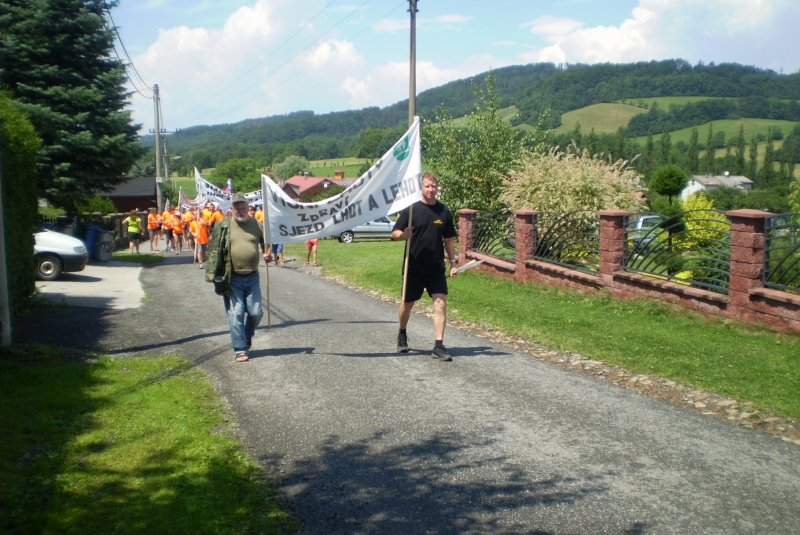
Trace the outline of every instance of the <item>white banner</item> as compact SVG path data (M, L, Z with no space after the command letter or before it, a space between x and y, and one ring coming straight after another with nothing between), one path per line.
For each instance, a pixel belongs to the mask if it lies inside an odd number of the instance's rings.
M413 124L400 140L363 175L342 193L318 203L301 203L294 201L268 176L262 174L262 183L265 215L264 232L271 243L297 243L310 239L337 235L354 227L402 210L421 199L421 170L420 125L419 118L415 117Z
M200 204L201 209L207 202L213 202L219 204L220 208L223 213L227 213L230 207L232 195L225 192L221 189L202 178L200 173L195 167L195 181L197 194L195 198L195 202Z

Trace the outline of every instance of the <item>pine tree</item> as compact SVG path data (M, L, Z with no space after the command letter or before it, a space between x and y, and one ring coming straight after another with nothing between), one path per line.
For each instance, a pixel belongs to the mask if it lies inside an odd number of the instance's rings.
M744 174L746 170L745 165L745 148L744 125L740 124L739 134L737 139L736 146L737 147L736 154L735 174L740 175Z
M668 126L664 131L661 138L661 147L660 151L661 155L660 162L660 166L669 165L670 161L671 140Z
M697 174L699 165L698 156L698 139L699 137L697 128L695 126L691 132L687 158L688 158L687 165L690 174Z
M773 167L774 155L773 140L772 138L773 134L772 127L769 126L767 136L767 143L764 155L762 174L762 183L764 187L768 187L772 186L775 178L775 172Z
M757 161L758 141L756 135L754 134L751 139L749 151L749 159L746 176L755 182L757 181Z
M709 123L709 128L707 140L706 144L705 165L705 172L709 174L714 174L715 170L714 168L715 152L715 143L713 131L713 123Z
M576 122L574 131L572 135L572 140L576 146L579 151L582 147L582 141L581 126L580 122Z
M597 151L597 139L594 128L593 126L587 139L587 148L591 156L595 155Z
M614 159L616 160L625 159L625 137L623 128L620 126L616 133L615 146L615 150Z
M40 195L65 208L72 208L77 200L90 197L97 191L108 191L123 180L141 152L137 137L138 127L131 124L130 111L124 111L127 95L124 86L124 67L116 58L112 59L114 34L106 25L103 15L110 3L102 0L17 1L0 2L0 84L10 90L18 108L27 114L43 142L38 158L38 187Z

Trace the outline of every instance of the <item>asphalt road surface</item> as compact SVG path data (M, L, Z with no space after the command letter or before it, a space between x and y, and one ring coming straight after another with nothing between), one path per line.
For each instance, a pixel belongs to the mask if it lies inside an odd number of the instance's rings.
M448 327L445 340L455 360L447 364L430 358L433 334L432 320L413 315L409 328L411 354L396 355L396 308L332 284L301 270L270 268L273 326L268 328L266 316L254 339L250 363L234 363L222 302L197 268L177 258L170 264L143 268L141 279L147 298L135 311L51 307L39 311L22 338L106 351L117 356L179 354L206 370L233 411L247 448L259 460L309 533L447 534L452 533L533 534L800 534L800 447L690 411L536 359Z

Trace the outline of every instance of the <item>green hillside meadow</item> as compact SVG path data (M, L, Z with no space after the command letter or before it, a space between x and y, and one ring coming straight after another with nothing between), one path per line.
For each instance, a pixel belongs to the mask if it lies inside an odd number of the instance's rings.
M559 135L573 130L578 121L581 125L581 133L588 134L593 127L596 133L615 133L620 126L626 127L631 118L642 113L646 113L646 109L631 105L618 103L603 103L589 106L562 114L562 125L553 131Z

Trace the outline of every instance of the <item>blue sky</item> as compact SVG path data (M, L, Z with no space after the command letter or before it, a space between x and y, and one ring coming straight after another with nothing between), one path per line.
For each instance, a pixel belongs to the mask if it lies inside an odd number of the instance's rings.
M409 2L404 0L123 0L111 13L134 64L146 85L158 84L162 99L163 127L172 130L200 124L220 124L300 110L312 110L318 113L391 104L408 97ZM420 91L495 68L542 61L577 63L625 62L680 58L693 62L735 62L790 73L800 70L800 32L795 31L800 15L800 0L564 0L551 2L510 0L418 0L417 39L417 87ZM135 121L143 125L143 133L153 127L153 108L149 90L137 83L145 97L136 92L130 99Z

